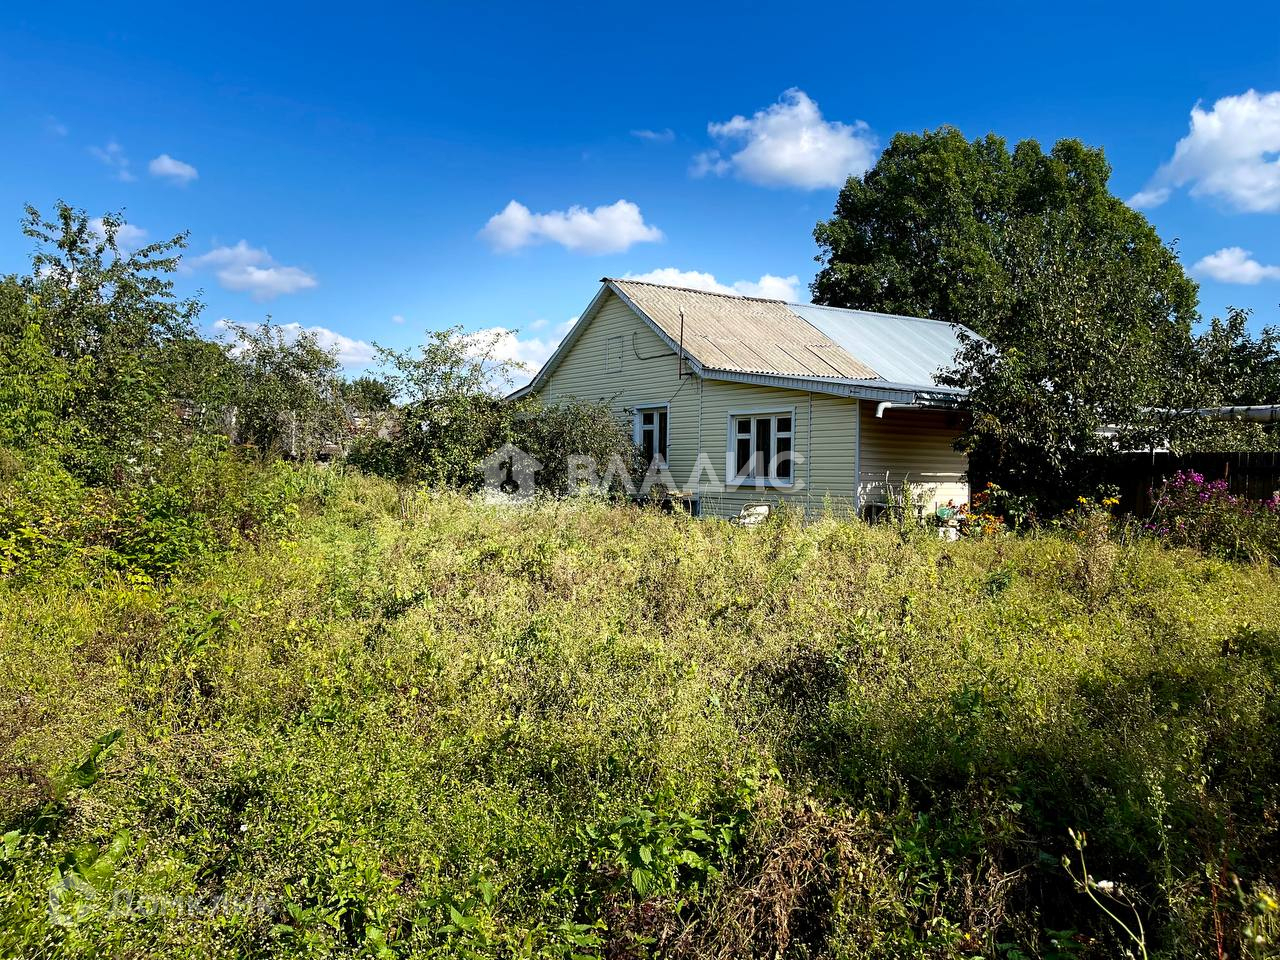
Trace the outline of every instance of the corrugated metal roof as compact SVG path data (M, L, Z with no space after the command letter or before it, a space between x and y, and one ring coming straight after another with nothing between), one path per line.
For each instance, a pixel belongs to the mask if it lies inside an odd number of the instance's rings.
M939 321L815 305L792 305L791 309L856 358L874 369L879 378L902 383L922 385L935 384L938 373L952 366L961 344L955 326Z
M659 326L671 341L681 341L681 310L684 316L683 343L686 353L701 366L717 369L796 376L877 379L879 374L828 337L782 302L680 288L622 279L608 281Z
M640 281L610 279L610 283L677 343L680 338L681 310L684 318L683 342L686 354L704 368L750 373L885 382L898 386L926 387L936 385L938 374L952 365L960 343L956 326L939 321L823 306L798 304L652 284Z

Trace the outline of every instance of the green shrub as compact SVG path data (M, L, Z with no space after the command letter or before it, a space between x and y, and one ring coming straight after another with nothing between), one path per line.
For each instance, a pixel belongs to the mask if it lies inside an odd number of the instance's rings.
M1232 559L1280 563L1280 496L1264 501L1254 501L1230 493L1226 480L1206 481L1203 475L1193 471L1180 471L1155 495L1156 507L1147 529L1162 539L1175 544L1194 547L1206 553Z

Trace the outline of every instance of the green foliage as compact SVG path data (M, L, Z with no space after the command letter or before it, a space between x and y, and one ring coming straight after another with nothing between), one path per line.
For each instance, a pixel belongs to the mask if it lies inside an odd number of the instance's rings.
M515 401L504 399L499 392L518 365L499 358L497 336L467 334L457 327L430 333L425 345L412 352L378 347L382 362L388 372L384 381L399 401L386 418L384 435L368 434L354 442L348 461L369 473L437 488L477 490L484 480L480 462L508 443L526 451L543 465L536 478L540 490L565 493L571 456L591 457L602 469L616 456L635 477L643 474L629 428L612 413L607 404L574 400L544 407L531 400Z
M268 321L260 326L233 326L236 340L230 351L236 362L228 366L227 405L234 410L235 422L230 431L238 442L251 445L264 455L311 459L327 445L339 446L346 434L344 391L336 358L319 345L314 334L306 330L289 333Z
M897 133L874 167L862 177L851 177L838 198L833 218L815 228L823 266L812 286L817 302L849 307L877 309L964 324L986 336L999 337L1021 308L1016 271L1037 240L1023 234L1034 221L1049 224L1061 216L1077 224L1098 264L1114 251L1123 251L1130 292L1156 318L1191 323L1196 305L1196 288L1145 218L1112 195L1108 187L1110 169L1101 150L1089 148L1075 140L1061 140L1047 155L1035 141L1023 141L1010 153L1003 139L992 134L970 143L953 127L917 134Z
M1163 443L1180 445L1257 444L1262 431L1220 426L1175 412L1257 393L1276 372L1274 338L1251 341L1236 314L1196 338L1197 287L1146 219L1109 192L1110 168L1101 151L1064 139L1047 154L1032 140L1010 149L994 134L970 143L953 127L916 135L898 134L870 172L845 184L832 217L815 228L823 265L812 287L817 302L917 315L965 325L981 336L968 339L947 383L967 388L971 422L964 441L976 475L1041 499L1045 511L1059 510L1090 480L1097 454Z
M0 299L0 352L12 364L16 353L26 365L30 385L52 384L52 396L35 404L55 419L42 430L68 442L62 453L69 467L94 483L108 482L122 469L145 469L158 438L173 433L176 401L173 345L195 337L193 324L201 306L197 301L176 299L169 275L175 270L186 236L149 244L136 251L121 250L116 238L123 218L109 214L96 221L60 202L51 221L29 206L23 232L38 242L30 276L6 281L7 291ZM34 438L28 412L26 429L12 438L0 435L0 443L29 445Z
M424 483L433 487L476 489L482 481L478 462L512 438L517 409L503 400L498 392L517 365L496 356L497 336L468 335L459 326L429 333L426 342L415 350L401 351L378 346L379 360L387 371L385 382L398 403L385 436L369 435L356 442L350 454L351 462L367 471L404 481Z
M1193 547L1207 554L1220 556L1227 559L1280 564L1280 495L1265 501L1256 501L1230 493L1227 481L1223 479L1209 481L1196 471L1180 471L1158 491L1152 517L1146 525L1148 531L1173 544Z
M1164 549L1148 539L1119 544L1092 527L946 543L830 519L809 526L783 521L752 529L576 500L505 509L445 493L409 495L371 477L283 463L261 482L304 509L266 550L243 538L189 574L138 584L106 569L88 584L51 575L0 585L0 946L4 955L602 957L606 956L1109 957L1122 954L1125 935L1062 870L1072 830L1089 832L1089 874L1122 885L1139 913L1151 957L1268 956L1277 933L1280 680L1280 591L1273 571ZM194 505L224 502L222 479L210 468L186 495ZM109 749L94 740L120 728Z
M571 457L588 457L603 478L611 463L621 464L624 470L612 473L613 489L609 493L620 493L624 485L623 472L638 484L648 466L633 439L630 425L617 417L607 403L576 400L569 400L557 404L526 406L518 412L513 428L512 442L538 460L542 467L536 478L540 489L557 494L569 493L569 478L573 475Z

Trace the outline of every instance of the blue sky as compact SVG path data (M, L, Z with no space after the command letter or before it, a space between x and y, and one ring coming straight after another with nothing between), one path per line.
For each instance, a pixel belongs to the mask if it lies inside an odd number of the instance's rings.
M222 319L324 328L356 369L371 342L406 346L442 325L520 331L504 341L509 354L537 364L589 299L601 275L650 274L748 292L806 294L815 270L812 227L830 212L843 174L861 170L896 131L955 125L972 138L993 131L1010 140L1076 137L1107 150L1118 195L1135 196L1199 281L1206 316L1231 304L1255 308L1255 327L1280 321L1280 6L1258 2L1250 9L1167 4L1118 13L1118 5L989 6L866 5L370 4L70 5L22 5L0 25L0 110L8 141L0 159L0 270L24 270L31 245L17 230L25 201L47 209L58 197L96 213L121 209L151 240L185 229L191 233L184 293L203 289L207 331Z

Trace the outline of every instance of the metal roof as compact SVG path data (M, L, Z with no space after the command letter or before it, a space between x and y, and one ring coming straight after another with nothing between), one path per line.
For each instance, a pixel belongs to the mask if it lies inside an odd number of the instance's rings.
M855 378L876 378L876 371L865 365L795 312L783 302L664 286L626 279L609 282L665 332L670 340L683 343L685 353L703 367L742 372L800 376Z
M940 321L809 304L797 304L625 280L607 280L674 341L679 341L682 311L685 353L705 368L769 374L875 380L920 387L935 387L938 374L952 365L960 345L957 327Z
M687 361L698 376L906 403L950 403L965 391L937 385L937 375L952 364L965 328L938 321L814 305L807 305L647 283L639 280L603 278L601 287L581 318L531 382L511 395L521 396L538 389L589 324L610 293L616 294L674 350L682 348Z
M874 370L878 378L907 384L926 385L935 384L940 373L952 366L961 344L956 326L940 321L816 305L794 305L790 308L837 344Z

